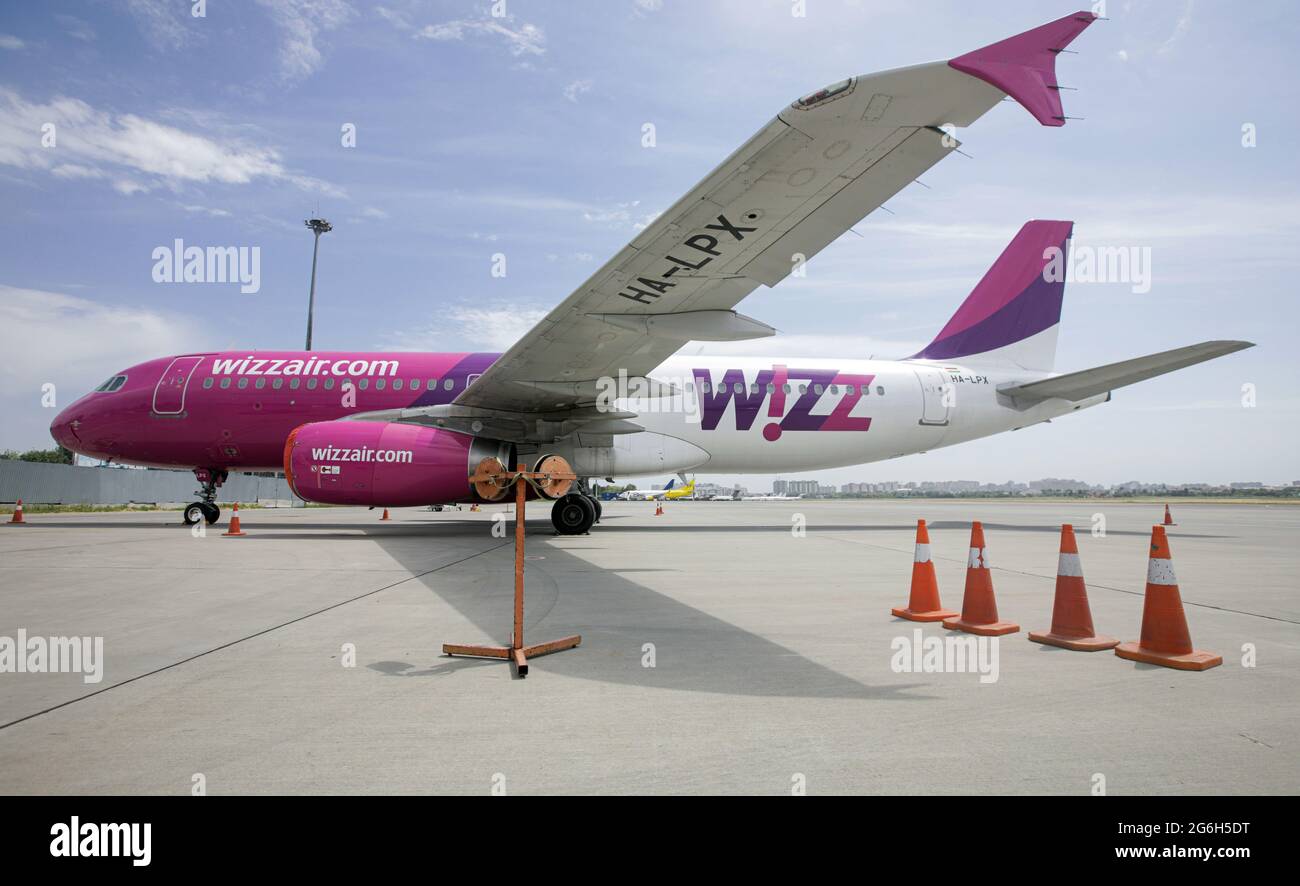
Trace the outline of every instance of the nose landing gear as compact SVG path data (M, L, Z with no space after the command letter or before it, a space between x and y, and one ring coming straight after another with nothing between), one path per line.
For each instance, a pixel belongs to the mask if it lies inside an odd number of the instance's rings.
M220 516L220 509L215 503L217 488L223 485L229 474L223 470L198 468L194 470L195 478L201 485L201 489L195 491L202 500L191 503L183 510L183 521L185 525L197 524L201 518L209 525L215 524Z

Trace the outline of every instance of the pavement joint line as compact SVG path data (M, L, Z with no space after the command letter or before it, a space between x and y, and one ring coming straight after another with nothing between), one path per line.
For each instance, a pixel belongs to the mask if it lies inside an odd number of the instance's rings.
M1192 606L1290 624L1300 625L1300 621L1286 618L1183 599L1184 606ZM837 541L882 549L903 554L913 553L910 549L901 549L879 544L824 535L825 540ZM991 570L1055 581L1056 575L1048 575L991 564ZM1107 590L1144 598L1146 591L1137 591L1087 581L1087 587ZM965 562L963 558L946 557L932 554L932 559L950 562Z
M372 596L400 585L466 562L478 557L514 545L512 540L481 550L440 566L407 576L400 580L294 618L284 622L235 639L206 650L91 692L1 724L0 731L10 727L96 696L109 691L152 676L198 659L306 620L310 618Z

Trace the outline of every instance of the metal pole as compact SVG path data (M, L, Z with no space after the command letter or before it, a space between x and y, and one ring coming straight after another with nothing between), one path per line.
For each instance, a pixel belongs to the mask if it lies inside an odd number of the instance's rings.
M522 474L528 469L525 464L519 464L518 469L520 474L516 482L515 564L515 579L513 648L518 650L523 648L524 614L524 573L525 527L524 518L527 482Z
M305 221L306 226L313 230L315 237L314 243L310 290L305 350L311 351L312 345L312 334L314 310L314 298L316 281L317 261L319 249L319 240L321 235L332 230L332 225L323 218L314 218Z
M317 259L321 232L316 229L314 246L309 299L309 304L306 335L305 350L310 351L312 347L312 329L314 309L314 298L316 279Z

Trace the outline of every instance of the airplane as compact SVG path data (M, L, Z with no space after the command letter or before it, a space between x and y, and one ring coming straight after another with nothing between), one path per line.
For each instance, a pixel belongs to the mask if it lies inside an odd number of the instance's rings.
M665 500L679 500L689 498L694 498L695 488L695 482L693 478L683 486L672 489L666 492L664 496Z
M674 357L687 341L734 341L772 336L773 327L735 312L736 304L761 285L772 287L958 147L955 127L967 127L1009 96L1045 127L1066 124L1055 71L1058 55L1098 17L1085 10L952 59L849 78L795 100L618 253L504 353L228 352L170 355L124 369L62 411L50 427L55 440L72 451L112 462L193 470L201 486L184 522L217 521L216 492L230 471L281 470L298 497L325 504L400 507L503 499L509 491L482 478L513 466L565 465L578 479L706 470L718 473L784 473L855 465L936 449L1044 422L1107 402L1118 388L1252 346L1248 341L1212 341L1061 375L1054 366L1064 284L1054 258L1070 247L1071 221L1028 221L925 349L899 360ZM551 520L559 534L586 534L598 515L582 479L555 483L538 495L553 499Z
M637 501L656 500L666 498L671 491L673 490L676 480L672 478L664 487L659 489L639 490L634 489L625 491L619 494L618 499L626 501Z
M801 500L804 495L798 494L793 496L785 494L774 494L762 494L742 496L740 501L780 502Z

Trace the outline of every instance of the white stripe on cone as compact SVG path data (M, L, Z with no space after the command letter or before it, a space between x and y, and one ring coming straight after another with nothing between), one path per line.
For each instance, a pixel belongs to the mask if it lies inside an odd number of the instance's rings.
M968 564L968 568L981 568L985 569L989 568L989 564L985 548L975 548L973 547L969 549Z
M1151 584L1171 586L1178 585L1171 560L1160 558L1149 558L1147 582Z
M1076 553L1067 553L1063 552L1059 554L1058 565L1058 575L1069 577L1083 577L1080 556Z
M925 563L931 561L930 544L916 543L915 550L914 562L919 563Z

